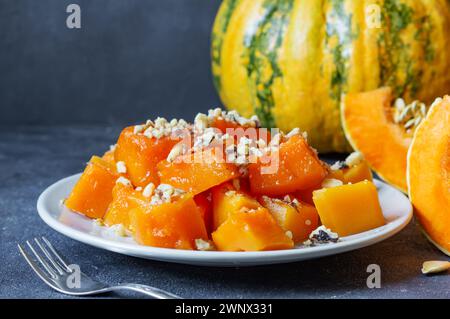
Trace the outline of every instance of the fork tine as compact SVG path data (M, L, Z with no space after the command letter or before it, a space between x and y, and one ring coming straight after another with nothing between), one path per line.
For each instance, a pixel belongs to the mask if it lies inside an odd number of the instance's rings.
M38 239L39 238L34 238L34 240L38 246L47 258L51 263L56 270L57 270L60 275L64 275L64 271L63 270L51 255L48 251L41 243Z
M41 237L44 242L50 250L59 261L66 269L66 270L70 272L73 271L69 268L68 264L70 264L65 260L63 258L52 245L45 237Z
M41 264L44 268L50 275L52 278L57 279L58 277L57 273L53 270L49 264L39 255L29 241L27 240L26 242L28 246L36 258Z
M40 268L32 259L30 256L19 243L18 246L20 252L24 258L33 270L43 281L49 285L49 286L54 287L53 281L49 280L49 276L43 271Z

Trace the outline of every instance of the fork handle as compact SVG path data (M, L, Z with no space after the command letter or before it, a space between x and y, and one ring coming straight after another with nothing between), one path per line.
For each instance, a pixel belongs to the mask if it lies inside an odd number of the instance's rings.
M143 294L147 295L156 299L181 299L181 297L163 290L153 287L140 284L126 283L122 284L120 284L116 286L108 287L109 292L110 291L125 290L129 290L142 293Z

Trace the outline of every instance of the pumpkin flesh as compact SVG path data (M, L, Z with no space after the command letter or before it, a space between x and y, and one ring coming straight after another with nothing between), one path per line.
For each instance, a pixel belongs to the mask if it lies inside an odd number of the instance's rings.
M410 148L408 154L408 171L407 169L409 195L415 209L415 214L427 236L439 249L450 256L450 137L450 97L446 96L442 101L434 104L429 111L427 117L419 126L416 131Z
M342 106L342 124L348 140L354 149L362 153L365 159L371 167L381 178L405 192L407 188L406 183L406 160L408 148L411 142L412 136L405 131L403 127L393 122L391 104L393 100L392 91L390 88L381 88L376 90L362 93L348 94Z

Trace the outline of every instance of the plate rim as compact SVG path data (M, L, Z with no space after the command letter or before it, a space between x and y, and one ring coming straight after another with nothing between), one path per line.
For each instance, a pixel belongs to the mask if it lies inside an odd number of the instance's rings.
M185 264L192 264L212 266L235 266L257 265L292 262L337 254L366 247L382 241L398 233L410 223L413 215L413 207L408 199L409 212L403 215L393 222L389 228L375 232L371 229L365 237L343 241L334 244L292 249L252 252L197 251L155 247L117 241L104 238L75 229L55 219L46 207L54 191L68 182L79 177L83 173L78 173L61 179L47 187L40 195L37 201L37 210L40 217L49 227L67 237L92 246L114 252L141 258ZM377 179L373 179L375 183L399 193L403 197L407 196L390 185ZM365 232L354 235L359 236ZM344 238L351 238L351 235Z

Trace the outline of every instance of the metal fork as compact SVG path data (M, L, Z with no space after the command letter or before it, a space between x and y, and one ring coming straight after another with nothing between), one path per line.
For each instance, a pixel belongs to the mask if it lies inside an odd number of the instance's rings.
M120 290L129 290L139 292L157 299L179 299L180 297L160 289L140 284L121 284L114 286L110 286L92 279L80 271L78 271L60 255L52 245L45 237L41 237L41 240L34 238L34 242L38 247L41 253L38 253L29 240L25 242L42 267L42 268L36 263L19 243L18 246L20 252L31 267L42 280L48 285L59 292L70 295L82 296L100 294ZM74 282L75 275L78 276Z

